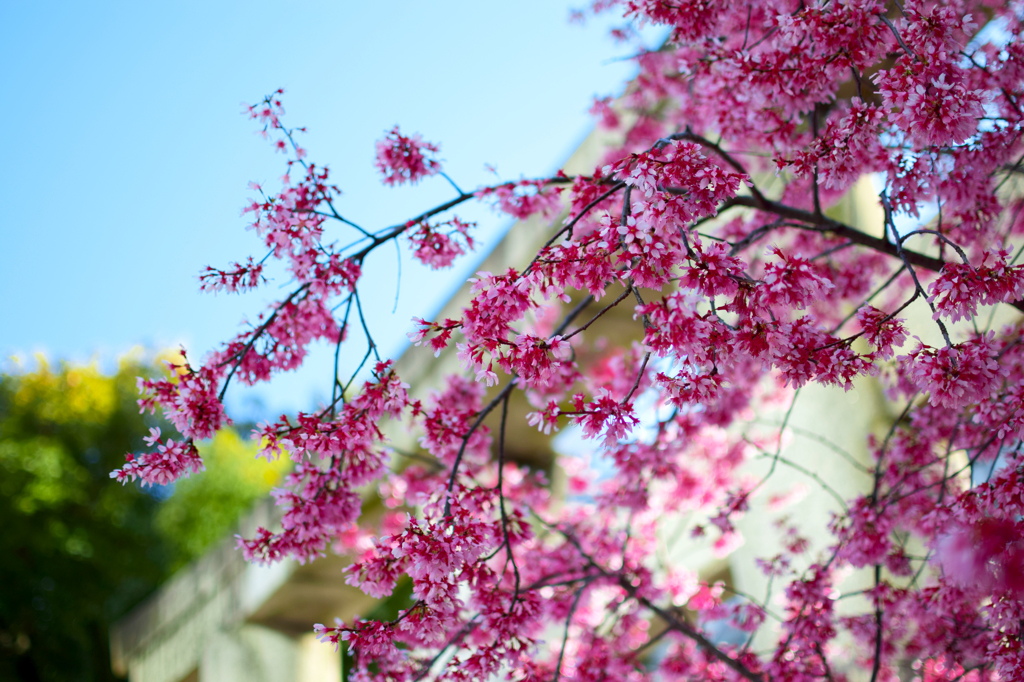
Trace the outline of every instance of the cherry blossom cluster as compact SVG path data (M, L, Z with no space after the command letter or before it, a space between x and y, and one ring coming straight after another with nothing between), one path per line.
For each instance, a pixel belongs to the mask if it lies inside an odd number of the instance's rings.
M205 366L196 371L189 365L183 351L182 364L166 363L171 375L170 379L158 380L138 378L138 388L143 397L138 401L141 411L155 412L157 406L163 408L165 418L187 439L210 439L222 426L230 423L217 391L224 371L223 367Z
M140 480L143 486L166 485L197 472L205 471L205 467L194 444L191 440L180 442L173 439L162 440L160 428L154 428L144 440L147 446L155 448L155 452L146 453L138 455L127 454L124 467L111 472L111 477L123 484L129 481Z
M469 234L470 230L475 227L475 223L468 223L454 217L448 221L431 225L427 222L418 223L414 230L405 233L413 250L413 256L422 263L434 269L441 269L450 267L458 256L464 255L474 247L474 240Z
M500 184L493 187L483 188L476 193L482 199L491 200L500 211L520 220L524 220L535 214L548 218L552 217L561 207L559 195L563 189L545 181L524 179L519 181Z
M439 153L439 149L436 145L423 141L420 135L405 136L400 133L399 126L387 132L385 137L377 142L375 165L383 177L383 183L392 186L408 183L415 184L423 178L439 173L441 166L435 155Z
M324 420L325 415L298 414L294 425L285 416L275 424L265 424L253 433L262 441L262 454L270 458L285 453L297 464L285 479L288 488L274 489L273 494L277 505L284 508L280 532L274 533L264 528L257 529L257 537L251 540L238 537L238 544L248 560L266 563L288 556L304 563L324 554L330 541L352 528L361 514L362 502L358 493L359 488L382 477L387 472L387 453L378 445L381 437L377 424L383 416L397 417L410 405L405 386L395 375L388 363L378 363L374 370L375 381L366 383L357 397L345 404L335 418Z
M947 263L931 286L931 299L936 308L936 316L941 315L955 322L961 319L971 319L976 315L978 305L992 305L998 303L1011 303L1024 297L1024 265L1012 266L1007 265L1008 252L1001 252L989 256L996 259L993 264L984 263L976 269L967 264Z

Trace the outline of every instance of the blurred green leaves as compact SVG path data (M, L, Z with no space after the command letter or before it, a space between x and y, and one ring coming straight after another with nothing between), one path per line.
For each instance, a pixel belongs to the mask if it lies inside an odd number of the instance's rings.
M173 494L160 506L155 519L157 529L162 537L169 542L174 552L173 569L178 568L199 555L213 543L224 538L237 521L240 512L248 509L276 484L290 464L290 460L282 458L269 463L255 457L256 447L250 440L243 441L236 431L225 430L220 432L211 442L198 446L207 468L205 474L178 481Z
M213 441L199 445L208 471L177 484L174 490L153 491L136 485L120 486L108 474L123 463L125 452L142 452L149 427L160 426L168 435L174 431L157 417L138 413L136 376L155 374L151 366L126 358L113 376L104 375L96 366L49 366L41 359L34 371L0 376L0 610L0 679L41 680L110 680L108 627L177 570L232 531L237 519L274 486L289 463L255 460L255 447L232 431L221 432Z

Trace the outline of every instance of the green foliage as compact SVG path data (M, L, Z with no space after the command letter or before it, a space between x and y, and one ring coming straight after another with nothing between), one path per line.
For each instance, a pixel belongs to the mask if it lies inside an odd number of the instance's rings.
M177 482L173 496L162 504L156 516L156 525L162 536L171 543L176 555L174 570L200 554L213 543L224 538L237 521L240 510L249 509L255 502L264 497L277 482L291 462L285 457L270 463L255 458L256 444L241 439L235 431L220 431L209 444L200 444L199 449L207 468L207 473Z
M110 625L164 581L173 572L230 531L238 518L275 483L286 462L270 466L254 460L254 450L229 431L201 447L208 466L205 474L183 482L164 503L154 492L136 485L120 486L108 474L123 463L125 452L143 452L149 427L161 426L166 434L174 432L157 418L138 414L136 376L154 372L138 361L124 360L115 376L104 376L95 366L51 368L41 359L37 370L0 378L0 557L0 678L57 682L67 680L111 680L108 635Z
M138 489L123 489L109 478L109 472L123 461L123 453L143 447L142 437L153 422L137 413L135 377L143 368L126 361L114 377L105 377L94 367L63 367L53 372L43 361L36 372L0 378L0 522L5 530L0 537L0 628L0 679L99 680L111 678L107 645L107 625L156 586L165 575L170 555L161 542L153 543L152 518L158 503L154 497Z

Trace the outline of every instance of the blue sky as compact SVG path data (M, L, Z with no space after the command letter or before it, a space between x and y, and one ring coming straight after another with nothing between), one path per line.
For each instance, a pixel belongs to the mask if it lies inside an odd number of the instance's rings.
M183 344L196 359L236 332L240 321L283 293L286 282L280 277L265 291L241 297L199 294L196 274L207 264L224 265L262 251L240 215L252 180L275 188L284 160L256 135L254 125L240 114L242 104L284 86L288 124L308 126L304 142L313 161L328 164L344 193L338 208L370 229L387 226L452 196L444 181L435 177L412 189L383 188L372 167L374 141L394 124L440 144L447 172L465 188L491 181L483 166L491 163L506 180L552 172L589 130L591 97L618 93L634 69L608 35L609 21L569 24L568 13L582 1L531 0L509 3L451 1L366 3L342 2L35 2L0 3L0 83L7 99L0 116L5 138L0 163L0 354L5 358L43 352L52 359L109 361L133 347L164 348ZM428 316L472 270L472 261L440 278L405 258L395 314L396 258L392 248L366 266L376 273L362 285L377 336L389 354L401 351L411 316ZM327 352L315 352L308 369L255 392L235 391L229 401L257 416L314 406L329 388ZM485 252L507 223L484 206L462 214L478 221Z

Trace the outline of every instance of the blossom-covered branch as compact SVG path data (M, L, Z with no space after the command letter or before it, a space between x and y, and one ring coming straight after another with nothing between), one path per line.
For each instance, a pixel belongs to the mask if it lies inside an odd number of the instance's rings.
M403 575L412 583L412 598L392 621L356 620L315 626L322 639L354 652L353 679L670 680L844 680L858 670L878 682L915 670L929 682L1024 680L1024 327L1023 220L1024 5L1017 3L774 0L762 3L644 0L598 0L588 9L669 27L669 39L656 51L637 46L638 74L619 99L599 98L593 111L616 140L590 172L504 182L467 191L444 171L439 144L395 126L383 132L373 165L385 185L444 182L456 195L391 227L362 226L341 215L328 168L313 163L284 118L280 90L246 111L285 158L288 171L276 193L259 186L246 211L267 255L204 271L201 288L216 292L261 288L280 268L291 292L196 367L183 359L164 381L143 381L143 409L162 408L183 438L154 437L113 476L161 485L203 470L195 443L230 423L222 402L232 380L254 384L299 367L317 341L335 347L330 405L258 427L263 455L291 457L295 467L275 496L284 513L281 528L262 528L238 544L250 561L312 560L334 549L352 556L345 580L374 598L389 599ZM360 296L371 252L394 243L429 268L448 268L475 248L474 225L454 213L475 200L534 229L529 257L470 279L466 306L439 320L415 319L411 339L463 364L424 396L406 384L378 345ZM530 458L519 438L566 431L589 446L586 455ZM795 417L846 394L878 405L870 424L851 407L809 426ZM686 561L695 556L732 557L732 576L719 580ZM388 428L416 434L420 448L393 460ZM750 529L775 538L766 557L740 547ZM368 522L361 510L370 497L387 509L380 522ZM814 495L813 513L784 513L804 495ZM795 441L814 454L800 459L788 451ZM616 36L637 40L627 25Z

